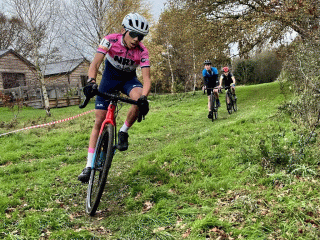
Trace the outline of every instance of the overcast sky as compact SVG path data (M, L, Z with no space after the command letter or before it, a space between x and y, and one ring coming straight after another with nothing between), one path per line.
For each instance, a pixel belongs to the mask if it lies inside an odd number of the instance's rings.
M164 9L164 2L165 4L166 0L148 0L152 5L152 9L151 7L152 13L153 15L155 20L159 20L158 19L161 13Z

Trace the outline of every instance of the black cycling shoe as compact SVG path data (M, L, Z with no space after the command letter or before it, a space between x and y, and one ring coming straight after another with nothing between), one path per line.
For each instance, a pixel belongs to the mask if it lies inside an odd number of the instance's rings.
M87 183L89 181L91 172L91 167L87 167L83 169L82 173L78 176L78 180L82 182L83 183Z
M208 115L208 118L211 119L213 118L213 113L210 111Z
M118 137L118 142L117 149L120 151L124 151L128 149L128 133L124 132L120 132L119 130Z

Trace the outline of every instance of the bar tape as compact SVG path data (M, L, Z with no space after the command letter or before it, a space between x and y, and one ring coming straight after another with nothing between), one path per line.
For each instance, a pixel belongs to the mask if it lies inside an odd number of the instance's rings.
M49 123L42 124L28 127L16 130L6 133L0 134L0 137L14 133L25 130L33 129L34 128L38 128L51 125L64 122L74 119L87 114L92 112L95 110L91 110L77 115L75 116L60 120L51 122Z

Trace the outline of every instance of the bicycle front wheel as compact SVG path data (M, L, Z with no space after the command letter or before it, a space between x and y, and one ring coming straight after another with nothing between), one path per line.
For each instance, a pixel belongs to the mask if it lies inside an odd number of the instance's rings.
M233 109L235 113L238 109L237 108L237 99L234 99L233 104Z
M86 207L86 211L89 215L93 216L98 208L104 189L106 183L109 170L111 166L112 159L114 154L113 150L114 144L114 125L108 124L104 129L98 140L96 145L95 156L93 160L94 164L91 174L88 186L87 192Z
M218 106L216 102L216 100L214 100L213 105L214 106L213 109L214 109L213 114L213 119L217 119L218 117Z
M226 104L228 113L231 114L232 112L232 101L229 91L229 89L226 95ZM229 104L228 102L229 99Z
M216 103L215 97L213 93L211 93L210 96L210 110L213 115L212 117L212 121L217 118Z

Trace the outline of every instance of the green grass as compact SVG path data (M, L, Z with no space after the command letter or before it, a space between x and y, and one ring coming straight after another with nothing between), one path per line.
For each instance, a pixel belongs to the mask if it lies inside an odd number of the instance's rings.
M207 117L207 96L201 92L149 97L151 109L144 122L135 124L129 132L129 150L115 155L107 186L96 216L91 218L85 214L84 207L87 187L77 181L77 176L85 165L89 136L94 120L93 113L53 126L23 131L0 138L0 237L6 239L218 239L242 239L319 239L319 178L317 142L301 151L301 139L287 117L279 113L278 108L285 100L279 89L278 82L259 85L237 87L238 112L228 115L224 101L225 94L221 95L222 106L219 110L218 120L212 122ZM52 118L45 117L44 110L23 109L18 115L14 126L8 127L14 115L5 108L0 109L0 113L3 118L1 133L28 126L70 117L93 108L92 103L82 111L77 106L52 110ZM124 105L118 120L119 125L123 124L128 106Z

